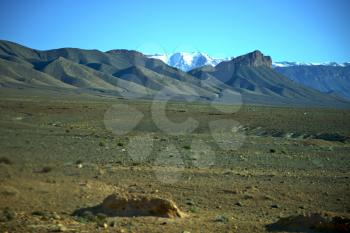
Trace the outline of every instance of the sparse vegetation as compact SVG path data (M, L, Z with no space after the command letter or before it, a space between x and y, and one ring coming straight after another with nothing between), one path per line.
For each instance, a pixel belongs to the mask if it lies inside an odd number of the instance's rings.
M12 162L9 158L5 157L0 157L0 164L2 164L11 165L12 163Z
M11 186L5 185L1 185L0 188L0 194L6 196L15 196L19 194L19 191L13 187Z
M100 143L99 141L99 146L104 147L106 146L105 142L101 141Z
M5 209L1 211L0 209L0 223L3 222L5 222L13 220L17 217L17 213L10 208L11 207L6 207Z
M31 214L36 216L40 216L45 217L43 216L47 216L50 214L46 211L35 210L37 211L33 211Z
M81 215L81 217L85 219L87 221L94 221L96 220L96 216L90 211L84 211Z
M79 159L75 162L76 165L84 163L83 162L83 160Z
M53 169L53 167L49 166L45 166L38 172L41 173L48 173L52 171Z
M191 206L190 205L189 212L194 213L199 213L200 209L196 206Z

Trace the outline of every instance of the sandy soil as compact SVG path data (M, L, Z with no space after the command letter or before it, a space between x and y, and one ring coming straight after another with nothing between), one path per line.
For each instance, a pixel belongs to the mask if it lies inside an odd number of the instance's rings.
M350 137L350 110L285 108L245 106L235 113L223 113L203 104L189 104L173 103L168 105L166 112L173 122L180 122L190 116L200 123L194 132L183 135L170 135L158 129L154 124L149 102L136 101L96 99L79 99L19 98L0 99L0 211L0 232L50 232L55 231L84 232L268 232L266 226L283 217L304 213L329 212L339 215L347 215L350 211L350 169L350 141L316 139L315 135L323 133L345 137ZM120 217L98 216L91 218L72 215L77 210L98 205L109 195L116 191L144 195L156 195L173 200L187 216L183 218L135 217ZM105 128L104 121L106 111L115 103L131 106L143 113L143 119L128 134L118 135ZM225 147L230 138L216 139L207 123L224 119L232 119L239 123L243 138L239 146ZM128 125L132 116L121 114L122 118L120 124ZM196 157L196 151L204 151L204 157ZM195 141L203 143L196 146Z

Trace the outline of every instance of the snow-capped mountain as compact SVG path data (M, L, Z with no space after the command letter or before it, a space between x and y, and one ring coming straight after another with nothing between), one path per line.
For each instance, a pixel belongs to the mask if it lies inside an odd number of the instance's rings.
M157 59L161 60L169 65L173 67L175 67L184 71L188 71L193 69L207 65L215 66L221 62L230 59L219 59L213 58L208 55L204 53L198 52L191 52L193 53L185 52L178 52L170 55L169 56L165 55L158 54L154 55L149 55L148 57Z
M188 71L193 69L207 65L215 66L223 60L224 59L216 59L211 57L204 53L197 52L191 53L181 52L177 52L179 53L175 53L170 56L168 61L168 65L178 68L184 71Z
M187 72L187 71L207 65L215 66L221 62L233 59L235 57L227 58L214 58L205 53L199 52L191 52L193 53L185 52L177 52L169 55L163 54L148 55L148 57L158 59L171 66L182 70ZM285 67L304 66L324 66L339 67L343 67L350 66L350 62L339 63L333 62L325 62L321 63L311 62L292 62L284 61L282 62L273 62L272 65L273 68Z
M339 96L342 98L350 99L350 62L341 63L331 62L318 63L310 62L292 62L285 61L281 62L273 62L272 65L273 69L290 79L296 82L317 90ZM204 53L198 52L189 53L187 52L179 52L170 55L170 56L159 54L149 56L149 57L161 60L169 65L180 69L186 72L206 65L216 66L218 64L223 61L231 60L233 58L219 59L215 59Z
M309 62L289 62L285 61L283 62L273 62L272 64L274 68L279 67L284 67L301 66L325 66L342 67L349 66L350 64L349 62L342 63L330 62L319 63Z

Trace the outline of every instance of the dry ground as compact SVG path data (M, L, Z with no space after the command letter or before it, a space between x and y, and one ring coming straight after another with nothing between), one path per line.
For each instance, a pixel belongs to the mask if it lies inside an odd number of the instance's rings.
M266 225L275 222L281 217L302 213L324 211L344 215L350 213L350 169L350 143L310 138L306 137L325 133L350 137L350 110L288 108L244 106L236 113L224 113L204 104L194 104L172 103L167 106L167 115L175 122L180 122L189 116L199 121L199 126L193 133L184 135L169 135L157 129L152 120L149 102L102 98L59 97L55 98L2 96L0 102L0 208L3 212L0 221L0 232L46 232L62 230L77 232L222 232L267 232ZM97 205L107 196L117 190L131 193L154 194L174 200L182 211L187 213L188 217L181 219L170 219L151 217L110 217L91 220L71 214L78 209ZM121 103L136 108L144 114L143 120L133 131L125 135L116 135L106 129L103 122L105 112L115 103ZM233 149L224 149L213 139L207 123L221 119L233 119L241 124L245 137L241 147ZM153 143L150 154L140 159L129 155L129 142L138 135L150 138ZM216 155L210 164L195 163L192 142L199 138ZM169 144L173 146L181 157L173 167L157 163L162 156L167 156ZM176 182L170 183L161 181L174 170L179 171ZM144 152L142 146L137 148L141 156ZM103 223L113 225L105 229ZM125 117L125 122L131 119Z

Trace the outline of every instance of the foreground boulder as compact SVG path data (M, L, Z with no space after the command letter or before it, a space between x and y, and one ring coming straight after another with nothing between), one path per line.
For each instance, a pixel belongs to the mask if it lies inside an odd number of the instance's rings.
M101 209L106 213L110 215L123 216L154 216L170 218L177 217L183 217L184 215L178 208L174 202L170 200L165 199L158 197L151 197L143 195L139 195L127 194L116 193L109 196L105 199L101 205Z
M300 215L295 216L291 216L279 219L276 223L271 224L267 226L267 229L271 231L281 231L296 232L294 231L310 232L311 229L313 233L314 232L321 232L344 233L350 233L350 219L346 217L333 215L316 213Z
M75 213L76 215L80 215L85 212L89 211L95 214L102 213L110 217L114 217L118 216L122 217L151 216L161 217L168 218L180 218L185 216L185 214L179 210L179 209L173 201L155 196L142 195L138 195L126 193L114 193L105 198L100 205L94 207L77 210Z

